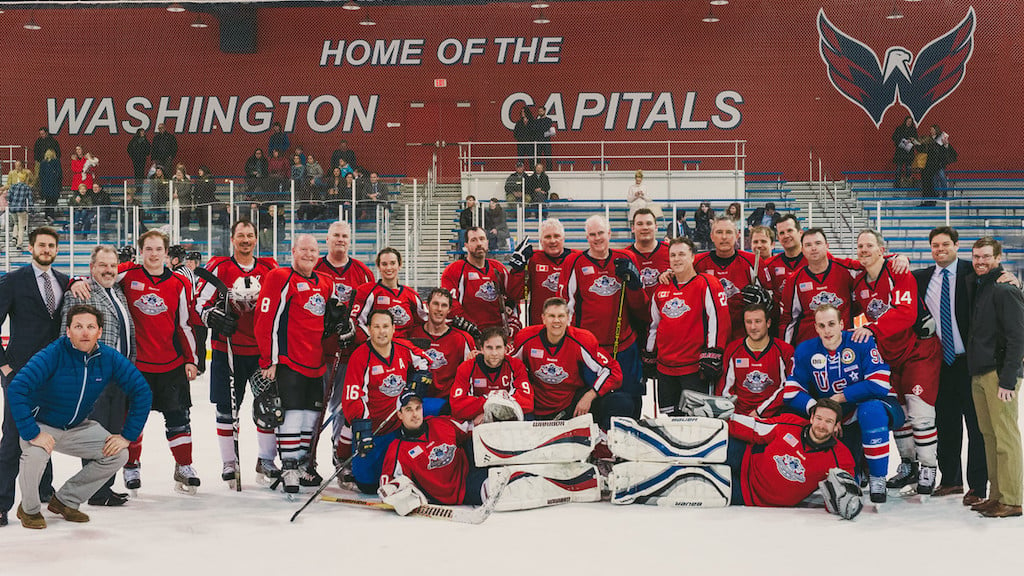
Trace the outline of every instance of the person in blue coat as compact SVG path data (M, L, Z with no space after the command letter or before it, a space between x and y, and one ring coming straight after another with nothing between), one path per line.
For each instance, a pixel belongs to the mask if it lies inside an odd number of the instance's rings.
M33 356L8 386L8 398L22 448L20 483L22 498L17 514L24 527L39 529L47 527L41 512L38 484L46 464L54 450L91 461L61 487L47 505L48 510L73 522L88 522L89 518L78 507L126 463L128 444L142 433L152 402L152 394L145 380L132 363L115 349L99 342L103 324L101 312L90 305L74 305L68 312L66 334ZM111 434L98 423L87 418L100 394L111 381L123 389L129 400L129 410L121 434Z
M905 416L890 385L890 367L883 360L872 337L861 343L853 341L852 332L844 331L844 324L838 309L829 304L824 304L815 309L815 327L819 337L804 341L795 349L793 369L784 386L784 400L789 407L802 415L808 415L817 399L827 397L839 402L845 415L841 439L853 455L859 470L863 460L867 461L871 502L885 503L890 430L898 429L904 422Z

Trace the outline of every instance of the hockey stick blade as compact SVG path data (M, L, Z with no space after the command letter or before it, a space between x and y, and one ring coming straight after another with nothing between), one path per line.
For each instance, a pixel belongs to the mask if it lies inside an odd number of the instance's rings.
M221 279L211 271L204 267L197 267L194 271L195 275L204 281L209 283L226 299L230 288Z

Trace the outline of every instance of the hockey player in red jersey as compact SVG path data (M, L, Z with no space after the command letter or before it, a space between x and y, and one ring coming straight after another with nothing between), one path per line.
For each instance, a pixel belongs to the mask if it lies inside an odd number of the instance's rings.
M672 239L668 249L672 276L668 284L659 284L652 297L650 309L651 322L644 358L647 373L657 377L657 408L661 415L679 415L679 400L684 389L708 393L722 372L722 355L731 328L728 305L722 284L713 275L698 273L694 268L694 243L686 237Z
M782 406L782 388L786 378L792 369L793 347L781 340L769 335L771 322L766 304L750 304L744 310L744 321L746 337L730 343L723 357L723 374L715 389L716 396L736 396L735 413L761 417L772 417L778 414Z
M758 278L765 278L765 264L772 256L775 240L775 232L768 226L755 226L750 229L750 240L751 252L760 259L758 271Z
M660 275L669 270L669 244L658 240L658 226L654 212L648 208L641 208L634 213L631 225L631 230L635 241L627 247L626 251L631 253L637 263L642 285L648 299L650 299L658 285Z
M937 466L937 436L935 422L935 408L942 355L941 342L932 334L920 338L914 329L919 311L917 285L912 273L898 274L892 271L892 264L884 259L885 243L881 234L873 230L865 230L858 235L857 251L865 272L854 283L853 292L859 308L868 319L868 323L854 331L853 341L863 342L873 335L881 356L891 367L890 381L906 414L906 421L894 434L901 461L897 474L886 483L888 488L898 489L916 483L916 493L930 495L935 485Z
M646 391L634 324L641 324L647 316L646 308L648 304L635 259L628 251L609 248L610 230L608 220L598 214L587 218L585 226L589 249L567 259L562 272L559 292L566 302L573 327L584 328L594 335L602 348L611 352L622 372L622 392L630 396L633 403L634 417L638 416L643 396Z
M507 355L508 339L501 328L493 327L484 330L480 340L480 349L481 353L459 365L450 393L451 413L454 418L471 422L475 425L484 423L484 405L491 393L505 393L520 406L523 416L531 415L534 408L533 393L525 365L518 359Z
M561 277L562 267L566 260L579 251L565 248L564 226L556 219L547 219L540 224L540 237L541 252L535 252L532 246L527 244L513 254L509 261L509 296L513 299L527 298L527 317L529 325L541 325L544 302L549 298L558 296L558 287Z
M435 288L428 294L428 320L424 325L414 328L409 335L409 340L429 357L433 384L429 389L421 392L423 396L424 412L428 415L437 415L449 412L444 408L448 401L457 370L462 363L472 358L476 353L476 347L472 336L466 332L453 327L447 322L452 300L451 292L442 288Z
M712 275L720 281L728 301L729 315L731 319L731 329L727 337L727 341L743 337L743 328L742 311L745 305L752 302L754 286L747 288L756 277L757 272L754 268L755 258L753 253L736 249L738 234L735 222L724 216L719 216L712 222L712 241L715 249L697 255L694 259L694 269L699 273L706 273ZM760 294L754 301L763 301L764 297Z
M196 307L205 325L212 330L212 357L210 366L210 401L214 403L218 443L223 464L222 479L233 483L238 465L235 459L233 436L234 421L231 406L232 392L229 387L233 381L235 409L239 409L245 396L249 379L258 368L259 355L254 332L254 311L258 301L260 282L263 276L279 265L274 259L254 256L257 235L255 224L242 218L231 226L232 257L215 256L204 266L230 289L228 297L231 305L226 312L216 286L199 279ZM276 477L281 473L274 462L277 454L275 430L256 428L258 448L257 474L267 477ZM231 345L231 355L227 349L228 339Z
M342 410L353 431L353 450L356 454L351 465L355 482L361 491L374 494L378 485L384 455L398 425L394 417L400 407L399 398L407 388L421 390L430 387L429 357L406 340L396 339L393 319L390 310L374 310L368 315L369 339L354 350L347 366Z
M839 468L850 474L854 473L854 460L848 449L836 439L842 417L842 409L838 402L828 398L822 398L810 409L810 421L796 415L788 414L765 420L738 414L732 416L729 423L730 438L727 461L732 471L732 505L776 507L794 507L814 492L833 468Z
M278 446L282 461L282 476L285 492L298 492L302 478L310 474L306 467L313 430L323 403L323 376L325 371L323 347L326 308L333 291L333 283L313 270L319 257L318 242L312 235L301 234L293 242L291 267L272 270L263 277L259 303L255 318L255 334L260 355L259 364L265 378L276 381L285 420L277 429ZM307 485L314 482L315 478L306 478Z
M513 333L520 327L516 303L509 295L509 273L505 266L496 260L487 258L488 244L485 229L478 227L472 227L466 231L465 256L447 266L441 277L441 287L450 290L453 296L451 319L460 318L480 329L495 326L506 327ZM469 327L460 321L456 326L470 332Z
M411 287L399 284L399 275L402 265L402 255L394 248L386 247L379 252L376 257L377 268L381 275L381 279L375 283L363 284L357 288L352 313L353 317L363 333L356 341L360 342L366 337L369 313L374 310L389 310L394 318L397 337L406 338L412 329L426 321L427 311L417 291Z
M803 231L797 217L792 214L785 214L774 226L783 251L770 257L767 261L763 260L763 269L761 276L763 286L771 292L776 315L781 309L783 287L788 277L800 267L807 263L802 251L801 240ZM782 327L776 327L779 331Z
M607 431L611 416L630 416L633 412L633 398L620 390L622 373L618 363L612 361L589 330L569 326L568 304L561 298L551 298L545 304L542 325L526 327L516 336L512 356L522 361L527 368L534 395L534 413L537 420L563 420L593 412L596 421Z

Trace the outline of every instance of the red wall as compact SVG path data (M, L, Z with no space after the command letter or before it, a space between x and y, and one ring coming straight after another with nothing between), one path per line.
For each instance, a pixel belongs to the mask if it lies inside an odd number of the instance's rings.
M892 2L835 0L826 2L746 0L715 8L722 21L712 25L699 22L708 7L703 1L560 2L546 10L553 23L537 26L527 5L377 7L355 13L337 8L260 8L257 55L232 55L219 52L217 24L201 31L188 27L195 15L169 13L162 9L45 10L34 13L43 30L32 32L19 27L28 14L10 10L0 18L9 28L0 37L0 48L10 59L0 90L0 144L33 144L38 126L48 124L47 98L55 99L57 109L70 97L81 107L85 98L112 98L116 135L105 125L85 135L88 118L74 135L65 120L56 132L66 155L77 142L101 157L100 175L130 173L123 122L137 122L125 112L129 97L145 97L155 104L147 117L154 122L159 97L196 97L265 96L275 104L274 120L286 120L281 97L336 95L343 104L354 94L365 104L375 95L377 106L371 131L355 124L350 132L315 133L306 122L306 105L300 106L290 140L325 159L341 137L358 152L360 162L384 173L406 173L407 140L511 140L499 117L504 100L520 91L543 103L551 93L562 93L567 124L571 124L579 93L671 92L676 123L680 120L688 92L697 92L692 119L705 122L718 113L728 126L736 116L716 105L716 96L729 90L740 94L743 103L726 102L740 112L733 128L671 129L663 122L641 129L655 101L641 103L637 128L627 129L628 105L620 103L613 130L604 130L604 114L559 131L556 140L747 140L747 171L783 171L789 180L806 179L808 149L820 154L831 171L888 169L892 150L889 134L908 112L899 103L889 109L879 127L830 83L819 50L816 20L820 8L840 30L866 44L881 58L890 46L903 46L913 54L954 27L966 16L971 3L957 0L897 4L907 17L887 21ZM1012 0L977 1L973 52L960 85L926 114L924 124L941 123L958 149L960 169L1022 169L1022 119L1014 108L1024 97L1024 58L1020 6ZM207 162L216 174L237 174L254 147L265 148L269 132L249 133L238 125L228 135L216 127L204 134L202 116L196 133L189 133L189 119L173 127L188 167ZM405 66L319 66L324 40L423 39L421 64ZM496 37L562 37L556 63L497 63ZM446 39L485 38L486 45L468 64L439 64L435 49ZM409 101L425 101L437 120L409 110ZM367 13L379 24L370 28L356 24ZM456 101L471 101L471 112L456 113ZM448 80L446 88L434 88L436 77Z

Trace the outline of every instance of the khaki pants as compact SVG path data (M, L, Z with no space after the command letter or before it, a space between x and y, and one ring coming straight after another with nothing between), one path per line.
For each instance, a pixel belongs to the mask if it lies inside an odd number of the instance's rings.
M16 225L14 230L15 246L23 246L23 240L26 236L27 232L26 229L28 225L29 217L29 212L18 212L14 214L16 218Z
M995 370L987 373L972 377L972 395L977 413L979 427L984 438L986 460L990 485L989 498L996 499L1007 506L1021 506L1024 477L1022 470L1022 448L1020 431L1018 425L1019 397L1022 380L1017 380L1016 389L1019 393L1011 402L1003 402L998 397L998 376Z

